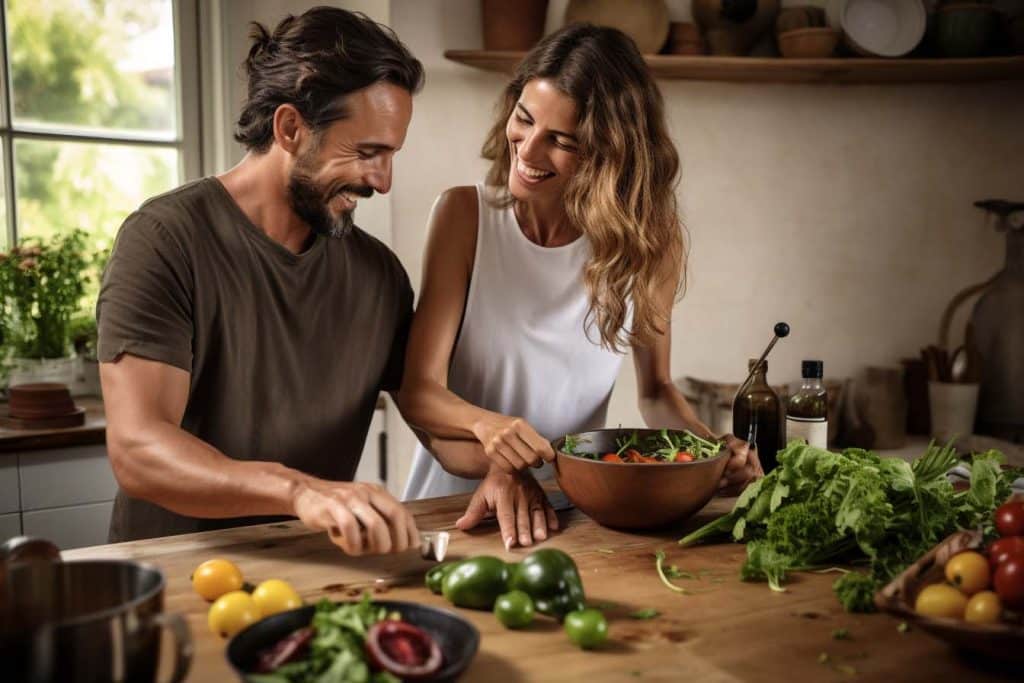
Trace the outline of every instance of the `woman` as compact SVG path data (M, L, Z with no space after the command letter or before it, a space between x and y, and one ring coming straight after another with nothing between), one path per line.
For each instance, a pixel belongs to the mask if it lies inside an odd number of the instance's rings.
M548 439L604 426L608 402L626 347L633 350L642 415L649 426L687 428L704 437L711 434L672 383L669 363L672 307L684 281L686 255L674 191L680 162L667 131L661 96L633 42L618 30L576 23L550 35L525 57L504 93L499 115L482 151L493 162L484 185L451 188L440 196L432 211L420 299L410 335L399 407L434 456L422 447L417 450L404 499L477 491L458 527L471 528L490 511L496 511L506 547L545 539L558 520L528 469L554 458ZM721 489L731 493L762 472L756 457L741 440L727 436L732 455Z

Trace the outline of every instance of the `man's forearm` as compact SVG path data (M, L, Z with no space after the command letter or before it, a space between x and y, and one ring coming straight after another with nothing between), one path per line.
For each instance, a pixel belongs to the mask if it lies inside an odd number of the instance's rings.
M293 502L297 489L311 477L277 463L233 460L213 447L175 425L159 422L134 431L130 436L108 433L110 458L118 482L128 495L143 499L182 515L200 518L224 518L255 515L294 515Z

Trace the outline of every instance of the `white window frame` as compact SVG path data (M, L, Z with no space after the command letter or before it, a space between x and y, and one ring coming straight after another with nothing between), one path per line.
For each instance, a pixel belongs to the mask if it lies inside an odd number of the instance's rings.
M199 178L203 171L203 154L200 107L199 22L198 0L172 0L175 37L175 73L177 117L177 132L172 140L147 138L145 134L87 133L70 130L39 129L28 126L14 126L11 112L11 92L8 85L9 50L6 25L6 1L0 0L0 137L0 155L3 165L3 187L6 210L6 225L4 231L9 245L15 245L19 236L14 157L14 143L18 140L40 140L60 142L79 142L152 147L179 151L179 177L186 181Z

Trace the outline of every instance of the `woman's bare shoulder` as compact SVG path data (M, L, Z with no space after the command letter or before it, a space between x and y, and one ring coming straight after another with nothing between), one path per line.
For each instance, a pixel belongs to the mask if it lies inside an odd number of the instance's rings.
M478 219L478 206L477 189L473 186L457 186L446 189L437 199L432 211L430 223L430 230L433 236L444 237L445 241L456 240L475 243Z

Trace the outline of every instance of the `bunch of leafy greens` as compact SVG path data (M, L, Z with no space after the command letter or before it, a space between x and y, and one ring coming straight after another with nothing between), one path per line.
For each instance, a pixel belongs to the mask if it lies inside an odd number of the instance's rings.
M975 455L970 465L970 489L956 492L945 474L960 461L953 447L930 444L925 453L911 464L899 458L884 458L863 449L849 449L837 454L794 441L778 454L778 468L749 486L739 498L731 512L679 540L682 546L730 533L736 542L747 542L747 559L740 570L742 580L766 580L772 589L781 591L788 572L826 568L838 564L867 564L867 573L852 572L844 575L833 586L846 611L872 611L872 593L957 528L981 528L990 536L993 532L993 510L1009 497L1018 470L1001 471L1002 454L994 450Z
M317 605L312 621L315 632L307 657L284 664L268 674L248 674L245 679L250 683L398 683L399 679L387 672L371 672L367 661L364 642L369 628L378 622L390 617L387 610L372 603L369 594L365 594L360 602L337 605L324 598Z

